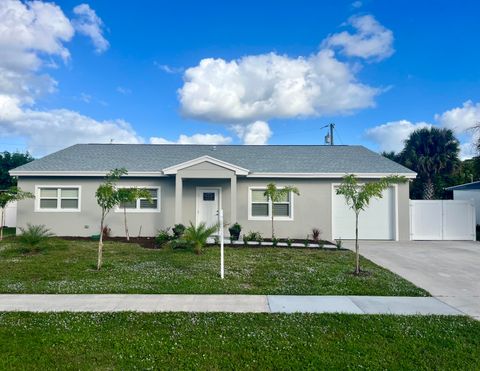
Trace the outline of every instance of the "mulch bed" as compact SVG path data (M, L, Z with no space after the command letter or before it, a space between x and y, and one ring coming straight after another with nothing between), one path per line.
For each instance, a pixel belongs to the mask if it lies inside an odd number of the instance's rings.
M129 241L124 237L106 237L103 241L112 241L126 243L134 243L139 245L145 248L152 249L157 249L162 247L156 244L154 237L130 237ZM73 241L75 240L96 241L90 237L80 237L62 236L61 239ZM292 247L284 246L277 246L277 248L312 249L318 249L318 247L290 246ZM255 248L259 248L272 247L271 245L259 244L249 244L248 247ZM225 243L225 246L241 248L246 246L242 244L235 244ZM299 239L291 239L291 242L294 243L304 244L305 240ZM320 241L322 245L334 246L334 244L328 241ZM271 242L271 239L266 238L261 242ZM279 242L284 242L286 241L280 238ZM309 240L311 244L316 243L312 240Z
M126 243L135 243L145 248L155 249L160 247L157 246L153 237L130 237L129 241L124 237L107 237L102 241L112 241ZM95 241L90 237L68 237L60 237L61 239L73 241L76 240Z

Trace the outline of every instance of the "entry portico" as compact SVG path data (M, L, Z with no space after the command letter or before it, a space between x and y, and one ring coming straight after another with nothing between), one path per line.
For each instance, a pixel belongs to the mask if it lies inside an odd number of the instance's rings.
M196 220L198 225L201 202L207 194L210 189L218 189L217 198L215 200L215 192L212 199L219 208L221 206L222 194L224 190L222 184L229 183L229 198L230 220L233 224L237 219L237 176L247 176L250 170L217 159L209 156L203 156L198 158L164 169L164 175L175 175L175 223L186 223L183 219L183 210L185 206L189 207L190 205L184 205L184 201L189 199L184 196L184 182L188 182L190 187L195 187L195 206Z

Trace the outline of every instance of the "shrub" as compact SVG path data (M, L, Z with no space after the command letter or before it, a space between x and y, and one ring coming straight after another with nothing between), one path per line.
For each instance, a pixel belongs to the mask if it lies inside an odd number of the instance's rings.
M261 242L263 239L260 232L251 231L246 235L244 235L244 240L246 237L248 241L252 241Z
M194 251L196 254L200 254L203 248L206 244L208 238L212 236L218 229L218 225L210 226L212 227L207 227L205 223L200 223L196 228L191 221L189 227L185 229L183 236L185 240L193 245Z
M27 245L31 247L35 247L48 238L53 236L49 229L44 225L35 225L27 224L27 228L19 228L21 232L19 238L20 242Z
M186 228L185 225L181 224L175 224L173 228L172 229L173 235L174 233L174 238L177 239L181 238L185 232Z
M280 240L274 237L273 239L272 237L272 247L277 247L279 241Z
M337 249L341 249L343 246L343 242L341 238L336 240L335 239L335 244L337 248Z
M231 242L232 241L237 241L239 238L241 230L241 226L239 223L235 223L230 227L228 228L230 235Z
M169 232L169 228L161 230L160 230L155 238L155 243L160 247L164 246L166 244L173 239L173 237Z
M288 248L292 247L292 240L289 238L287 238L286 241L287 247L290 247Z
M173 249L187 249L192 247L192 244L184 239L174 239L169 242L169 246Z
M320 239L321 233L320 229L316 228L312 228L312 240L313 238L314 242L319 243Z

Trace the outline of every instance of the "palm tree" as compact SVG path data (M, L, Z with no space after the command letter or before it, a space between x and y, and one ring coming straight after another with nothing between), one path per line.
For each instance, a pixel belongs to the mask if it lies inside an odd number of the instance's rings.
M272 205L271 216L272 241L275 237L274 230L274 203L283 202L291 193L295 193L296 195L300 195L298 188L291 186L286 186L278 188L275 183L269 183L264 193L268 200L270 200Z
M431 199L438 195L440 190L435 188L434 184L438 179L439 176L446 177L451 176L460 167L459 152L459 143L450 129L428 128L422 128L413 132L405 142L405 147L400 155L401 163L418 173L416 183L421 185L420 196L424 199Z
M208 228L204 222L200 223L196 228L191 221L190 224L185 230L183 237L185 240L193 245L195 253L200 254L203 248L206 244L208 238L210 237L218 230L219 226L215 225Z

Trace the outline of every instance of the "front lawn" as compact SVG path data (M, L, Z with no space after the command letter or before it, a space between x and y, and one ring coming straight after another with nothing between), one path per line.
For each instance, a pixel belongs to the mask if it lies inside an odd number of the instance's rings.
M480 370L480 323L465 317L419 316L381 316L326 314L198 314L178 313L158 314L118 313L105 314L79 313L0 313L0 370L95 369L213 369L397 369Z
M35 253L27 252L16 239L9 239L0 244L0 293L166 293L189 294L288 294L311 295L368 295L427 296L428 293L389 271L382 268L363 258L362 265L371 274L360 277L353 276L354 254L349 251L333 251L306 249L268 248L225 248L225 280L219 279L219 247L208 247L202 255L195 255L191 250L145 249L134 243L106 242L104 254L104 266L100 272L95 270L97 242L83 240L69 241L51 238L42 251Z

